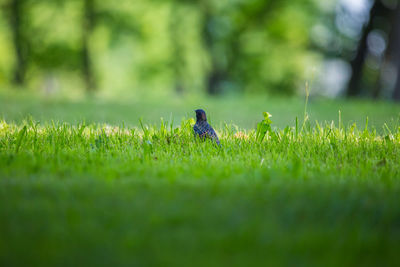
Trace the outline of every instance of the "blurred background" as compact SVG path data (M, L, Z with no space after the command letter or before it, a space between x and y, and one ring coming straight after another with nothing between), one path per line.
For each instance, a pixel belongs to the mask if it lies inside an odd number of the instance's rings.
M126 0L110 1L88 0L0 0L0 91L28 91L33 95L56 96L71 99L102 97L102 99L126 99L158 98L166 102L175 97L215 96L224 99L247 96L254 97L262 96L291 98L304 95L307 88L312 97L377 99L394 102L400 99L400 5L397 0L212 0ZM2 109L3 117L11 113L7 110ZM8 103L5 98L10 95L2 95L4 105Z

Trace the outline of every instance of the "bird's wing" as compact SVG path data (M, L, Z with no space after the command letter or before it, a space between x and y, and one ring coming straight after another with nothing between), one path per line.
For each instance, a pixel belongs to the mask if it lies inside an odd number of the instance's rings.
M205 128L200 125L196 124L193 127L193 129L195 134L200 136L201 137L205 136L206 132L206 129L203 129Z
M219 139L214 129L207 123L206 128L207 135L218 143L216 144L219 144Z
M201 137L207 137L213 140L219 145L220 143L217 135L213 128L206 122L207 123L196 123L193 128L195 134Z

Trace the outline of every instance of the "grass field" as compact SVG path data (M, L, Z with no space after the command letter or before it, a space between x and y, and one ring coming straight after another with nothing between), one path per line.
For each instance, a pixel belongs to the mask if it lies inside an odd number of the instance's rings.
M3 119L0 123L0 266L11 266L265 266L395 266L399 264L400 238L400 150L399 105L356 101L310 100L310 120L303 124L304 102L296 99L212 99L203 104L199 100L148 101L104 102L88 101L74 102L2 94L0 112ZM222 147L217 147L211 142L200 142L194 139L191 129L194 120L180 118L192 116L192 110L205 105L220 136ZM264 110L272 113L273 127L261 141L254 129ZM175 123L161 122L160 117L169 118L168 110ZM140 126L138 117L143 117L144 125ZM338 109L342 114L339 122ZM334 119L336 123L325 122Z
M9 122L13 121L20 123L29 116L40 122L58 121L76 124L84 121L88 123L105 123L116 126L139 126L139 119L142 118L145 123L159 126L160 118L171 121L173 120L175 125L179 125L182 118L189 118L194 116L194 109L201 108L206 110L213 125L217 128L223 128L224 123L233 124L245 129L253 129L259 121L262 112L267 111L273 115L273 126L281 128L295 125L295 118L303 119L305 102L303 98L282 98L263 96L231 97L219 98L189 97L175 97L161 98L134 96L121 96L110 99L97 98L87 99L70 99L50 97L40 97L35 94L28 94L24 92L0 91L0 117ZM400 123L400 105L395 103L381 101L351 100L309 99L307 111L312 125L316 119L320 122L335 121L337 126L340 112L343 125L348 126L356 122L358 126L364 127L367 116L370 128L376 128L377 132L382 132L384 123L393 128Z

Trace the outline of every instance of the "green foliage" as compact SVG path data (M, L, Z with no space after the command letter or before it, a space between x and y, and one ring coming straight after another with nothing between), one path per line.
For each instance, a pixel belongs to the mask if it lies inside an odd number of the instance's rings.
M84 75L85 62L82 57L88 55L101 88L108 91L116 87L120 90L132 90L132 83L142 90L172 90L176 87L185 92L199 91L208 86L205 82L211 74L217 74L219 90L223 92L258 92L267 91L277 93L293 94L296 90L297 84L305 78L305 70L308 66L317 64L318 52L311 52L309 48L309 30L318 18L319 10L312 0L303 0L298 2L261 0L233 1L208 0L204 1L158 1L154 0L140 1L121 0L117 2L64 0L51 1L47 0L25 0L19 2L21 6L20 15L22 19L20 31L28 80L27 86L35 88L51 76L67 87L62 78L80 76ZM0 46L0 81L11 80L16 55L12 24L10 3L15 0L7 0L4 10L8 18L0 21L0 35L4 36L5 45Z

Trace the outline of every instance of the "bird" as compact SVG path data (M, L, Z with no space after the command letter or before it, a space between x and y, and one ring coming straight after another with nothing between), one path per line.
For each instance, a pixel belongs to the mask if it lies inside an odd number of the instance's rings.
M196 117L196 122L193 128L195 136L197 136L203 139L208 138L212 140L219 146L220 146L220 142L216 133L209 123L207 121L206 112L202 109L197 109L196 111L195 109Z

